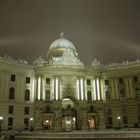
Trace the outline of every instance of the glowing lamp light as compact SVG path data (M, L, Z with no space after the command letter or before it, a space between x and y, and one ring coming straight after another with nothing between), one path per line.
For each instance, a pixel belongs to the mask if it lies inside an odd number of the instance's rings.
M116 117L119 119L117 120L120 120L120 116Z
M33 118L30 118L30 121L33 121Z

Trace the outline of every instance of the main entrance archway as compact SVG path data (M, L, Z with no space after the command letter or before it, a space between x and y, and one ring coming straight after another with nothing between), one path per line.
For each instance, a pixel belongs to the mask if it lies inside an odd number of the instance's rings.
M69 131L74 130L76 129L77 115L76 103L72 98L66 97L67 98L63 98L62 101L62 111L61 126L62 130Z

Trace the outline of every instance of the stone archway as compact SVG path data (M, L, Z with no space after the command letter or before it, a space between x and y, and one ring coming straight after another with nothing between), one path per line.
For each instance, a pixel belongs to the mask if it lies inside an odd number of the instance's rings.
M76 128L77 116L76 101L71 97L65 97L64 99L63 97L61 104L62 102L62 111L61 126L62 130L68 131L75 130Z

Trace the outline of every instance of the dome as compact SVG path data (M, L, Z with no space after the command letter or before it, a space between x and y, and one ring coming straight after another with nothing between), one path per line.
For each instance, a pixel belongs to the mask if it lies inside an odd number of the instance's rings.
M52 43L49 48L48 55L47 53L48 60L52 60L53 58L57 58L62 56L64 51L69 50L71 50L75 56L76 58L77 54L75 47L72 42L71 42L68 40L64 38L64 34L62 33L61 32L60 36L61 37L53 42Z

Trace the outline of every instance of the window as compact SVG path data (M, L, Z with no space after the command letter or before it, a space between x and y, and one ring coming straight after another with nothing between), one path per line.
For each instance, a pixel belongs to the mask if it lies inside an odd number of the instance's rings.
M50 113L50 106L48 105L46 105L46 113Z
M30 84L30 77L26 77L26 84Z
M127 109L125 105L122 105L121 110L122 108L122 113L125 114L127 113Z
M14 97L15 89L12 87L9 89L9 99L12 99L13 101Z
M29 107L25 107L24 114L27 115L29 114Z
M47 90L45 95L47 96L45 96L46 102L50 102L50 92L51 91Z
M91 91L87 91L87 101L90 102L92 101L92 98Z
M119 78L119 84L123 84L124 83L123 78Z
M112 108L109 104L107 107L107 114L112 114Z
M138 82L138 77L136 76L134 76L133 79L134 82Z
M121 89L120 92L120 100L122 101L126 100L125 94L125 90L123 89Z
M112 125L112 117L108 117L107 120L108 125Z
M135 88L135 96L136 98L140 98L140 89L139 88Z
M127 116L123 116L123 124L128 124L128 117Z
M138 117L138 121L140 124L140 114Z
M91 85L91 80L89 79L87 79L87 85Z
M95 113L96 112L94 106L92 104L89 108L89 112L91 113Z
M111 96L109 92L110 91L106 91L105 95L106 93L106 100L109 101L111 100Z
M50 85L50 78L46 78L46 84Z
M105 80L105 84L106 86L109 85L109 80Z
M14 108L14 106L9 106L9 114L13 114Z
M8 119L8 126L13 126L13 119L14 118L10 117Z
M13 73L11 76L11 81L14 82L16 77L15 76Z
M27 130L28 130L29 124L29 118L24 118L24 129Z
M25 92L25 98L24 96L25 101L29 101L30 99L30 90L26 89Z
M137 105L137 110L140 115L140 104Z

